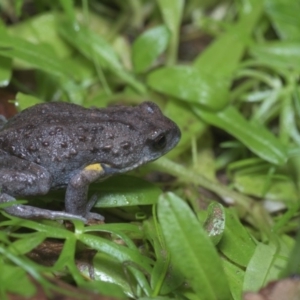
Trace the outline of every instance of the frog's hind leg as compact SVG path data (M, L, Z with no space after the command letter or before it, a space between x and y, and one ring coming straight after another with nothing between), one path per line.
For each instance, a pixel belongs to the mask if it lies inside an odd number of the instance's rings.
M10 155L0 150L0 203L6 203L15 201L15 197L21 198L27 196L44 195L50 190L52 180L49 172L41 166L36 164ZM20 217L30 219L36 218L57 219L79 219L85 221L87 220L80 216L75 216L67 213L48 210L26 205L16 204L3 209L9 214Z
M86 218L84 218L80 216L69 214L64 212L54 211L49 210L35 207L27 205L17 204L4 208L4 211L11 215L20 217L26 219L50 219L54 220L63 219L68 219L70 220L75 219L80 220L86 223L87 222ZM9 195L4 193L0 193L0 203L6 203L11 202L16 200L15 198Z

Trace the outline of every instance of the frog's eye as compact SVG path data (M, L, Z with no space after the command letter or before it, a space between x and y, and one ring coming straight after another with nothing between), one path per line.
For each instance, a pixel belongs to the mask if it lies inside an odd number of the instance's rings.
M160 150L164 148L165 148L167 142L167 138L166 138L165 134L161 134L159 135L155 138L153 142L153 146L156 150Z

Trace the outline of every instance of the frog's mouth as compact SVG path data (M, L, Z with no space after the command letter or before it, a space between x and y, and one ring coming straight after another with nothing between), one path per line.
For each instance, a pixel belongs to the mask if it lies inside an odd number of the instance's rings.
M103 163L101 163L101 166L104 172L104 174L102 174L106 177L109 177L113 175L118 174L125 173L134 169L144 164L144 161L142 160L133 165L126 167L119 168Z

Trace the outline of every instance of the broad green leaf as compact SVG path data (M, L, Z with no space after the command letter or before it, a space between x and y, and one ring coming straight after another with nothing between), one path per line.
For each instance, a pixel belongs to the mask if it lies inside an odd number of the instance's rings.
M205 49L194 62L194 67L202 72L206 72L211 74L215 74L215 76L220 78L227 77L231 77L238 66L238 64L244 52L245 47L247 40L247 36L244 35L244 30L238 27L233 29L221 36Z
M300 1L272 0L264 0L265 6L265 10L270 19L271 19L272 25L275 29L277 33L282 39L289 40L300 40L300 30L299 32L300 24L299 14L300 8Z
M1 288L2 296L4 291L7 293L10 293L20 295L23 297L29 298L33 297L36 292L36 288L32 281L31 281L29 277L23 269L18 266L4 264L1 259L0 266L1 272L0 276Z
M194 62L194 66L202 72L208 72L206 73L216 74L215 76L222 79L231 77L238 66L238 64L243 55L250 38L252 31L262 12L263 6L263 1L259 0L244 1L245 6L244 10L240 11L240 20L227 31L216 39L198 56Z
M255 250L255 244L251 237L245 228L241 223L233 209L225 209L226 220L226 224L222 239L218 245L218 249L222 252L224 256L228 258L233 263L242 267L246 267L248 264Z
M288 206L299 201L299 193L294 183L291 179L287 178L276 178L272 179L268 185L268 189L266 191L266 184L268 180L267 176L262 174L257 174L256 173L249 175L242 175L236 174L234 177L234 187L241 192L245 194L251 195L257 197L263 197L269 200L273 201L277 201L284 202Z
M174 258L170 256L170 254L166 248L166 243L163 237L160 225L157 221L155 214L153 218L148 219L143 222L143 230L144 236L151 244L155 252L156 261L152 269L150 280L151 286L153 290L152 296L163 295L167 295L175 290L184 283L184 277L174 265L173 260Z
M167 67L156 70L150 73L147 79L148 85L157 91L188 101L190 103L195 103L212 110L220 110L228 103L228 80L216 80L214 74L204 73L191 66L175 66L173 67Z
M152 66L152 65L159 56L166 49L169 38L169 33L168 29L164 26L157 26L146 31L135 40L132 47L132 58L134 69L136 73L141 73L145 71Z
M206 123L201 121L191 110L188 105L182 101L178 101L175 99L170 99L167 104L164 110L164 114L172 120L176 121L176 123L179 127L181 132L181 138L178 145L167 154L167 157L170 158L178 157L178 155L182 153L189 148L190 148L192 139L194 138L196 139L202 136L206 131L207 127L208 127Z
M60 58L65 57L71 55L71 48L59 35L57 31L58 15L52 12L40 14L35 16L32 16L26 20L15 24L11 26L7 27L7 32L13 36L17 37L21 37L25 40L34 44L46 44L51 45L55 52Z
M22 7L24 3L24 1L22 0L15 0L14 3L14 7L16 16L19 18L21 15L22 11Z
M300 272L300 255L299 257L300 249L300 231L298 230L295 240L295 242L288 258L288 260L281 274L281 278L292 276L295 274L299 274Z
M12 59L4 56L0 56L0 88L8 85L10 81L12 72Z
M278 248L272 244L267 245L262 243L258 243L253 256L250 261L248 265L246 270L243 288L244 291L256 291L266 284L268 280L274 280L278 274L279 270L277 268L277 272L272 268L278 254Z
M95 64L99 64L104 68L109 68L113 70L119 70L123 68L114 50L111 45L100 36L95 33L88 28L84 26L77 24L75 25L69 22L64 21L60 23L59 32L63 38L80 51L83 55L92 60Z
M74 0L61 0L59 1L65 13L68 17L70 22L75 22L75 11Z
M262 44L254 44L250 49L250 53L258 60L267 64L271 66L275 66L280 69L282 68L289 69L287 70L293 69L300 72L300 41L291 42L287 41L273 41L275 42L270 42Z
M16 95L15 105L20 109L18 110L23 110L34 105L44 102L39 99L31 95L24 94L20 92Z
M74 78L74 74L64 65L60 59L53 50L50 45L42 44L34 44L27 41L21 38L14 36L9 36L6 32L1 30L0 33L0 55L14 59L19 59L25 62L32 67L45 71L57 76L70 79Z
M245 279L243 287L244 291L250 290L251 291L256 291L267 283L273 280L277 280L282 272L287 263L290 256L291 251L294 245L294 241L291 237L284 235L277 235L273 237L275 242L269 242L269 244L258 243L255 252L248 265L246 270Z
M118 207L140 205L148 205L157 203L159 195L161 194L161 190L155 185L142 179L131 176L124 175L111 178L102 183L97 183L97 190L99 194L98 202L96 203L95 207ZM94 193L96 190L96 184L91 186L91 189Z
M157 0L157 3L161 11L164 21L171 32L173 34L175 34L178 29L179 26L181 21L181 16L183 11L184 5L184 0L171 0L173 1L165 0Z
M228 285L222 266L221 261L216 250L205 231L200 224L196 217L186 203L181 199L172 193L168 193L161 196L158 203L158 215L164 237L166 241L167 247L174 259L174 263L186 278L198 297L198 299L230 299L231 297Z
M131 262L135 264L141 268L141 270L151 273L151 269L150 265L153 261L147 257L142 255L138 252L134 250L130 249L126 247L100 237L88 234L82 234L78 236L78 240L79 240L88 246L94 249L109 255L121 263Z
M223 100L214 99L213 105L216 100L219 104L219 107L211 106L206 106L211 109L221 109L228 103L229 99L228 95L231 85L231 80L243 55L252 33L252 30L261 15L263 6L263 2L259 0L251 0L243 2L243 10L240 10L240 17L239 21L224 33L214 40L194 61L194 67L201 73L200 77L206 77L206 74L213 74L213 83L209 80L205 83L211 86L211 89L216 93L221 92L217 97ZM203 91L209 93L203 97L209 99L214 98L213 94L210 94L211 90L207 89ZM218 90L220 88L217 84L221 83L222 88Z
M91 273L90 270L91 265L86 265L86 267L81 266L81 271L85 276L91 280L95 280L99 282L109 282L118 285L127 296L134 297L132 293L132 289L137 285L137 283L131 274L127 272L124 272L124 266L118 262L113 258L107 254L99 252L94 256L92 265L93 271L93 278L90 278Z
M34 233L25 235L24 233L23 237L18 239L11 244L8 249L17 255L25 254L31 251L39 245L46 239L46 235L44 233L36 232Z
M75 281L77 286L103 294L113 296L119 298L123 298L124 294L119 286L116 286L116 284L109 282L101 281L103 282L97 282L98 284L94 281L88 281L83 278L82 274L85 270L84 271L85 261L88 265L90 260L83 260L80 264L80 270L75 263L75 257L76 243L77 243L75 234L72 238L66 239L64 243L63 248L61 252L58 260L56 260L54 268L54 272L64 269L68 269L72 275ZM91 270L91 266L86 266L88 270ZM94 265L93 268L94 271Z
M216 126L224 130L238 139L257 155L263 159L277 165L283 165L287 160L287 152L285 148L275 136L268 131L265 127L248 122L233 106L229 106L225 109L216 113L212 113L195 106L193 106L194 111L200 118L208 123L208 124Z
M240 300L242 296L242 288L244 279L244 275L245 273L244 269L240 268L235 264L225 259L223 261L222 259L225 274L228 279L233 300Z
M256 291L264 285L267 275L270 269L270 267L274 260L274 256L276 252L276 248L271 245L267 245L259 243L256 248L255 252L247 268L243 288L244 291Z
M150 274L152 261L148 257L141 255L135 248L134 250L117 244L102 238L87 234L82 234L78 236L78 240L90 247L100 252L107 254L115 260L127 267L131 272L147 295L150 295L150 287L146 279L145 274Z
M179 30L184 7L184 0L157 0L157 3L160 9L163 19L171 34L169 49L169 54L167 59L169 65L174 64L177 58L177 53L179 37Z
M49 221L50 225L47 225L47 221L46 223L39 221L36 222L28 219L21 219L17 217L15 217L11 215L5 214L9 219L9 220L1 222L1 226L20 226L22 223L22 227L26 228L43 233L45 233L46 236L50 238L62 239L73 238L73 233L72 233L64 228L60 225L55 222L50 222Z
M145 93L145 89L143 85L134 78L129 72L124 69L111 45L100 36L86 27L71 23L65 21L60 23L59 32L65 40L69 42L73 46L81 53L92 62L97 66L97 65L112 72L117 76L129 84L140 93Z

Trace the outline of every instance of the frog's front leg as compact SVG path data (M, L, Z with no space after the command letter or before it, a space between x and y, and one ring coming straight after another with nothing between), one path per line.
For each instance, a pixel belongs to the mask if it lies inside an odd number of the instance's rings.
M91 183L100 179L106 177L106 173L102 167L102 164L97 163L86 166L84 169L78 171L71 179L67 187L65 198L65 206L66 212L71 214L83 216L87 219L91 219L104 220L103 216L96 213L91 213L90 211L98 198L94 196L89 200L87 200L88 196L88 188Z
M51 186L52 179L48 171L40 165L12 156L0 150L0 203L5 203L15 201L15 197L21 197L41 195L47 194ZM31 206L16 204L3 209L9 214L23 218L31 219L35 218L58 219L78 219L86 221L83 217L68 214L64 212L58 212Z

